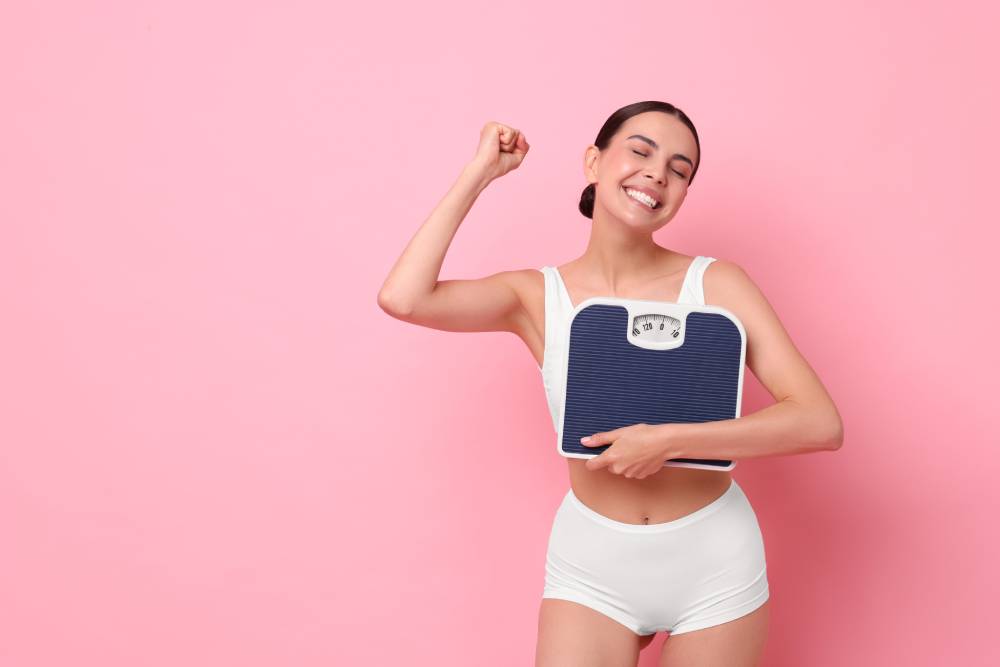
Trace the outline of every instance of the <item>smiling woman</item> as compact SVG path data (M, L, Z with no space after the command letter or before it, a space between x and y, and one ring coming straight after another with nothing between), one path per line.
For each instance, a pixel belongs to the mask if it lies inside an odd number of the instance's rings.
M590 444L604 447L590 457L566 458L571 486L556 512L548 542L536 651L536 667L564 664L632 664L657 631L669 632L663 658L671 665L680 653L699 656L703 664L752 665L759 659L768 630L769 590L762 533L749 499L727 470L666 466L669 459L737 459L838 449L843 430L834 403L794 345L757 285L737 264L705 255L690 256L658 245L652 236L678 215L701 162L700 142L692 121L679 109L665 102L646 101L623 107L609 117L583 155L583 173L588 183L580 198L579 211L591 220L589 244L581 257L562 265L504 271L472 280L440 280L438 275L451 240L479 194L495 179L519 167L530 147L521 131L492 121L483 127L476 155L404 250L379 293L379 305L394 318L447 331L508 331L522 339L538 365L556 432L565 406L568 369L566 334L578 305L595 296L725 308L746 326L746 364L778 402L751 415L693 423L634 423L590 436Z

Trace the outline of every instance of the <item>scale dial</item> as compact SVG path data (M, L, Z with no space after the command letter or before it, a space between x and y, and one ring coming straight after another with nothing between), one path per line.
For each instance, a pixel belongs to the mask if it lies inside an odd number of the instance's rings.
M631 331L631 337L650 342L657 342L672 341L680 337L681 320L668 315L657 313L647 313L649 314L638 315L633 318L633 325Z

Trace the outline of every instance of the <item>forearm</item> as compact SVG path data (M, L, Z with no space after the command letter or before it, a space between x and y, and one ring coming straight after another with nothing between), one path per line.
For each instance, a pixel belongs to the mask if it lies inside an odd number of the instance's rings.
M695 423L668 423L655 426L661 433L659 441L670 458L698 458L728 460L739 460L758 457L799 454L839 448L842 440L842 429L837 416L803 406L791 400L783 400L751 414L733 419Z
M468 163L454 183L410 241L388 275L379 294L379 302L390 303L395 308L405 310L412 304L433 291L437 284L440 271L444 258L457 230L479 195L489 183L482 170L473 163Z

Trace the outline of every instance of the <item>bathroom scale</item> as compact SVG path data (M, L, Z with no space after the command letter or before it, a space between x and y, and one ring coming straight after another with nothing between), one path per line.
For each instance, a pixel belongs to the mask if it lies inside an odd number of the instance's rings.
M612 444L588 447L579 442L582 437L638 423L695 423L740 417L746 342L745 327L730 310L714 306L609 297L590 297L574 307L564 347L566 376L564 404L557 442L558 452L566 458L595 458ZM735 468L734 460L695 458L668 459L663 465L725 471Z

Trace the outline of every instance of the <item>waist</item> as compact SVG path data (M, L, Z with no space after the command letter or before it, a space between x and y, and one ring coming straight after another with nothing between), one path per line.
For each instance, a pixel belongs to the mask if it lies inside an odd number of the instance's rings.
M622 523L639 524L663 523L677 519L694 512L720 497L728 490L732 482L731 472L675 467L667 467L642 479L627 478L604 469L595 471L588 470L585 465L587 459L567 458L573 494L581 501L601 514Z

